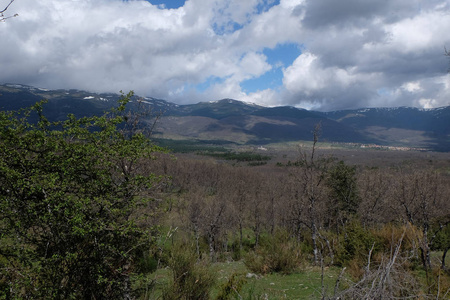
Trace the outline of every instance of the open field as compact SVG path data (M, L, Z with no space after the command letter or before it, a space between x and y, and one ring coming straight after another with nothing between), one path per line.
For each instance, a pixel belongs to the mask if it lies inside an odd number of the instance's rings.
M339 282L337 292L341 291L344 288L348 288L350 282L356 280L344 271L341 277L342 268L334 267L326 267L322 270L319 266L306 266L292 274L286 275L276 273L264 275L253 274L245 265L243 261L238 261L228 261L211 264L209 268L216 276L216 281L210 295L210 299L216 299L222 289L231 278L242 283L240 287L230 294L230 299L265 299L269 300L286 299L294 300L301 299L323 299L323 295L329 297L333 297L338 280ZM147 282L151 282L152 287L146 295L139 299L158 299L163 296L164 290L172 275L170 269L166 268L162 268L147 277ZM419 270L416 275L423 281L426 281L426 274ZM437 260L443 254L440 252L433 252L433 257ZM450 264L450 257L447 257L447 264Z
M324 286L322 289L322 272L320 267L308 267L298 272L288 275L284 275L275 273L262 276L255 274L248 270L243 261L216 262L210 266L211 270L216 274L217 278L216 284L211 293L211 300L217 297L222 286L226 284L228 280L234 276L237 280L241 280L243 284L239 290L231 294L231 299L265 299L269 300L286 299L321 299L321 294L324 289L327 293L332 294L340 271L338 268L325 268L323 282ZM149 277L154 280L155 288L148 295L148 299L156 299L163 296L163 288L169 280L171 273L169 269L160 269Z
M446 152L441 152L410 150L396 150L384 148L361 148L362 145L342 144L318 143L317 154L327 157L334 157L339 160L343 160L346 164L370 167L394 167L411 164L415 165L422 168L432 168L444 173L450 174L450 153ZM219 143L210 144L206 142L184 141L161 144L171 149L173 147L175 153L180 156L180 152L192 154L196 154L203 151L218 152L224 152L228 151L239 152L250 152L268 156L272 158L269 164L273 164L280 163L285 164L297 160L301 151L307 152L311 150L312 142L305 141L297 142L271 144L262 146Z

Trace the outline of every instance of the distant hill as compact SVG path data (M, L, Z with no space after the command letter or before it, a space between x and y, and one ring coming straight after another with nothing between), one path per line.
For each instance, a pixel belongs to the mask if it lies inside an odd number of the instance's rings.
M179 105L159 99L135 96L132 100L136 103L139 99L143 105L156 114L163 113L154 133L158 138L183 139L196 139L204 141L220 141L244 144L262 144L303 140L311 141L313 128L319 121L322 125L321 141L347 143L373 144L430 149L431 150L450 151L450 106L433 109L420 109L407 107L389 108L372 108L326 112L310 111L287 106L270 108L229 99L186 105ZM69 112L79 116L99 115L116 105L120 95L108 93L100 94L76 90L46 90L28 86L12 84L2 84L0 88L0 110L16 110L20 108L27 107L44 98L49 101L45 108L45 115L52 120L63 120Z
M422 147L442 151L450 151L450 106L432 109L421 109L408 107L386 108L371 108L352 110L335 111L322 114L323 116L356 129L367 137L373 137L383 144L393 144L414 147Z

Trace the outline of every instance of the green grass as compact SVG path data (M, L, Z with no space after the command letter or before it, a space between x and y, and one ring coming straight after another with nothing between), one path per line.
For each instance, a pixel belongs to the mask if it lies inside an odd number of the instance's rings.
M436 266L438 266L441 264L442 254L443 256L443 251L432 251L431 254L432 264ZM450 267L450 253L447 253L445 260L445 264L447 268Z
M320 268L310 268L290 275L272 274L256 279L252 279L249 283L250 287L254 286L254 291L256 295L267 295L269 299L321 299L320 294L322 289L321 278L321 272ZM324 287L329 291L334 288L335 280L337 275L335 270L326 270L324 274Z
M153 140L157 145L168 149L175 153L182 153L203 152L207 152L211 153L216 152L225 152L229 150L222 145L230 144L229 142L219 141L214 141L192 140L179 140L169 139L153 138Z
M213 152L200 152L197 154L202 155L211 156L216 158L228 160L235 160L239 162L256 162L267 161L271 159L271 157L267 155L263 155L258 153L246 152L232 152L228 151L226 152L219 152L221 153Z
M219 293L220 287L226 283L233 274L246 281L240 292L241 299L321 299L320 294L322 289L321 276L321 269L318 267L308 267L290 275L270 274L263 276L252 274L252 278L247 278L247 274L251 274L242 260L235 262L219 262L210 266L217 275L217 282L211 293L211 299L215 299ZM150 278L154 280L152 293L147 293L148 297L139 299L157 299L161 297L163 288L168 281L171 274L170 270L163 268L150 275ZM337 268L326 268L324 272L324 285L329 294L333 291L334 287L339 271ZM236 297L231 299L240 299L235 293Z

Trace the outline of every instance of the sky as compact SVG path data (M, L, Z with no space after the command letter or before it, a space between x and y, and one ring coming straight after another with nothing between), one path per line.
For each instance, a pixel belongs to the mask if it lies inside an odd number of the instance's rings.
M0 23L0 83L16 83L51 89L76 89L98 92L134 91L137 95L157 98L180 104L194 103L229 98L266 106L279 106L286 105L322 111L371 107L386 107L409 106L423 108L432 108L450 105L450 59L444 55L446 48L450 50L450 0L156 0L15 0L3 16L20 15ZM0 0L1 11L11 0Z

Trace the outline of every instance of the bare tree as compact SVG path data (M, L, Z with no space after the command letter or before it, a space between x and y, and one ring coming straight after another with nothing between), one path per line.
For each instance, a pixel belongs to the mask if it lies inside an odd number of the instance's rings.
M433 241L433 235L430 236L431 225L434 220L447 214L446 206L447 208L446 199L440 193L444 183L441 183L436 172L430 171L413 171L407 170L407 172L403 172L399 174L400 179L396 197L400 208L403 210L406 221L420 228L422 232L422 236L420 240L420 253L423 266L426 270L431 269L430 247Z
M387 223L395 219L397 216L391 212L395 211L395 209L392 205L389 193L393 193L390 188L393 184L393 177L387 170L373 169L368 169L361 172L358 177L361 196L361 203L358 212L361 218L362 223L365 228L382 223Z
M19 14L15 14L11 16L5 16L4 14L7 10L9 7L15 0L11 0L6 6L3 10L0 11L0 21L4 22L6 20L10 18L17 17L18 15Z
M211 262L216 262L216 246L217 238L222 230L223 224L223 220L225 215L226 207L226 202L218 197L211 197L205 208L205 221L206 231L208 239L209 253Z
M233 212L234 219L237 224L239 235L239 251L242 251L243 243L243 230L245 225L248 203L249 193L247 185L247 174L240 172L241 173L231 174L235 176L230 176L227 186L229 189L228 194L230 195Z
M310 153L300 150L300 154L297 163L301 166L301 170L298 179L301 184L301 194L299 198L306 199L307 204L302 206L301 211L306 208L308 220L299 220L310 229L313 249L314 259L315 264L319 264L319 253L318 242L320 225L319 220L320 207L323 198L324 182L326 170L326 162L317 158L317 144L320 136L321 126L320 123L315 126L313 133L313 145Z
M264 210L264 204L262 200L262 193L261 189L262 189L261 183L257 183L258 187L256 189L255 194L251 197L250 201L250 219L251 224L250 226L254 233L255 237L255 247L258 247L260 239L262 229L263 221L262 219Z
M186 206L189 221L194 235L195 243L197 258L199 259L201 258L200 251L200 245L199 241L202 233L202 229L204 216L203 208L204 210L204 201L205 195L200 192L194 193L196 192L191 192L188 196L186 200L187 201Z

